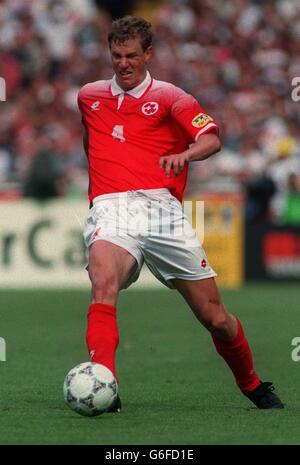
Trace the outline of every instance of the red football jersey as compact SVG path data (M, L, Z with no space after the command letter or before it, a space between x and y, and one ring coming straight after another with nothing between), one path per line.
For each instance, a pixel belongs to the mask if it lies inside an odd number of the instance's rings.
M159 164L160 157L182 152L201 135L210 132L218 132L218 128L212 118L206 114L199 104L196 99L179 88L169 83L152 79L148 71L145 79L138 87L126 92L119 87L115 79L98 81L84 85L79 91L78 103L82 116L82 120L88 134L88 155L90 180L89 195L90 201L102 194L142 189L168 188L181 202L187 178L187 165L182 173L177 176L172 172L168 179Z

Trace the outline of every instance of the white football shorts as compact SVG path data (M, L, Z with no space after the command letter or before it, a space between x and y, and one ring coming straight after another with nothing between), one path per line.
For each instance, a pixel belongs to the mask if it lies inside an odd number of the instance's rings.
M171 280L175 278L187 280L195 280L204 279L217 276L215 272L210 266L204 251L198 239L196 234L183 210L181 204L167 189L140 190L101 195L96 197L85 221L84 237L85 244L88 249L95 241L104 240L117 245L127 250L136 260L136 265L124 287L128 287L137 280L144 262L156 278L169 288L174 288Z

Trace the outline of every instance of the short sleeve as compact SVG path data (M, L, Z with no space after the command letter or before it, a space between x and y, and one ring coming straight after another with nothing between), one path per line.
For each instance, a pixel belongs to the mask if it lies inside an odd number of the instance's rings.
M212 132L218 135L219 131L218 127L211 116L207 114L196 99L191 95L176 87L175 86L171 106L171 115L190 137L191 141L195 141L202 135Z
M82 101L84 93L84 87L86 86L83 86L79 91L77 97L77 104L79 109L82 114L83 112Z
M79 90L77 97L77 103L79 110L81 114L81 122L85 127L85 114L83 101L85 94L86 85Z

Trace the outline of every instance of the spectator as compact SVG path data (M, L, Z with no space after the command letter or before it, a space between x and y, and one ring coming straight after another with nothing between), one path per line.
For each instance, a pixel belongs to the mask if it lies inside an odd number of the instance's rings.
M23 193L25 197L30 197L39 200L46 200L55 197L62 197L66 195L67 189L67 182L66 169L62 154L58 149L56 141L52 134L47 134L42 141L41 147L34 158L25 179ZM63 134L58 134L57 137L63 137Z
M287 225L300 226L300 175L295 173L290 173L288 180L288 191L286 195L284 200L283 209L281 217L281 222Z

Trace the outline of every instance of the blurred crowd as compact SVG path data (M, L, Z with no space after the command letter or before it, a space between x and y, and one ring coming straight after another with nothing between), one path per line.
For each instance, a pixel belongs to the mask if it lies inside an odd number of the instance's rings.
M300 76L300 0L170 0L149 2L147 13L155 28L155 54L150 71L154 77L172 82L195 96L206 111L212 115L220 127L223 150L205 162L195 162L191 165L187 195L195 195L201 191L242 192L246 197L246 215L248 222L268 217L276 221L300 224L300 106L296 98L292 99L293 79ZM86 194L88 183L85 158L83 154L81 124L76 102L77 90L86 82L110 78L112 74L106 36L112 19L106 2L87 0L0 0L0 75L7 80L7 102L0 102L0 183L2 192L13 191L22 195L43 198L54 196L81 196ZM139 6L148 2L127 2L139 14ZM294 87L294 96L300 95Z

